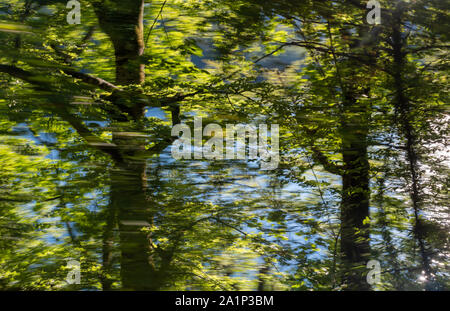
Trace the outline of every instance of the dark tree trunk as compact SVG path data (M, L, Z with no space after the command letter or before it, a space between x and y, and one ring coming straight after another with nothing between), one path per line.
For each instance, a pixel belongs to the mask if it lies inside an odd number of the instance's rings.
M263 265L259 270L258 280L258 284L257 291L262 291L269 290L268 288L268 284L269 285L267 281L268 275L270 271L270 267L268 262L266 260Z
M144 29L143 24L144 0L129 0L125 1L117 0L109 1L94 1L94 8L98 17L101 29L109 36L114 48L116 75L116 83L120 85L139 84L143 83L145 78L144 64L142 62L141 57L144 51ZM134 120L138 120L143 117L144 107L141 103L120 103L119 108L132 116Z
M344 105L344 116L342 126L342 150L344 166L344 170L342 177L341 226L341 238L340 242L341 256L343 267L342 279L345 290L368 290L370 287L366 280L366 265L370 258L369 231L369 223L364 221L369 215L369 166L367 150L367 136L368 130L367 113L367 109L363 104L357 103L353 96L347 95Z
M113 263L113 256L114 234L114 229L116 225L116 214L111 204L105 212L106 224L103 233L102 258L102 262L103 272L101 281L103 290L111 290L112 286L113 280L111 276Z
M420 192L420 180L419 159L417 151L417 137L411 122L411 103L405 91L406 87L403 77L406 63L405 60L406 54L404 50L405 40L402 33L402 9L400 6L394 15L393 23L392 42L394 65L393 72L394 84L396 92L395 107L401 133L406 141L406 158L408 163L410 183L409 192L413 207L415 224L414 225L414 234L419 246L422 268L427 278L427 283L431 285L432 277L432 271L428 251L426 246L424 225L420 214L422 209L422 196Z
M113 97L113 103L118 107L122 115L113 117L113 142L120 151L124 163L117 163L110 176L111 181L110 208L116 212L120 238L121 261L120 259L122 288L126 290L158 290L162 286L158 271L153 264L151 245L151 237L140 229L149 226L152 221L151 202L147 200L146 165L146 159L135 156L144 149L145 140L121 134L120 132L135 132L141 130L139 125L144 116L144 105L131 100L118 99ZM144 50L143 29L143 18L144 0L112 1L92 1L99 20L100 27L111 39L114 49L116 69L116 83L120 85L140 84L144 82L144 66L140 60ZM129 117L134 125L125 126L120 122L125 120L124 115ZM104 247L109 247L107 239ZM108 259L105 254L105 263Z
M111 174L111 208L118 210L118 216L120 240L121 261L120 259L121 271L122 289L127 290L158 290L160 287L160 279L158 276L158 272L153 264L150 233L142 232L141 229L150 225L152 221L152 215L150 203L147 199L145 186L146 184L145 167L145 163L138 163L122 168L117 168Z

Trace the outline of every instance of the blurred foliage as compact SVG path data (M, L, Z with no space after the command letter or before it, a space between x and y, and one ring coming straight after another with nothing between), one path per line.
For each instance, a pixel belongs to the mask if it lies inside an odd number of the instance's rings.
M346 162L346 141L364 142L370 214L356 231L370 230L370 258L381 261L381 282L372 288L379 290L450 290L448 95L448 5L443 1L382 1L382 25L365 24L365 1L294 1L236 0L144 1L143 32L137 35L146 47L136 60L145 67L143 83L117 83L118 48L105 30L105 21L129 10L114 0L82 1L82 23L70 26L66 21L66 1L0 0L0 290L93 290L146 289L169 290L338 290L347 288L345 274L349 267L342 250L342 212L345 199L364 191L362 185L343 186L344 177L363 165L351 167ZM177 120L192 125L194 116L203 116L203 124L280 124L280 165L273 171L259 171L258 160L173 160L170 155L170 128ZM81 284L66 283L69 260L81 262ZM146 107L145 115L134 119L130 112L138 103ZM395 31L400 31L401 64L395 54ZM366 270L357 260L352 265L365 280ZM101 7L109 7L104 20L98 14ZM419 185L418 196L414 196L413 185ZM357 231L351 243L359 244ZM351 92L353 102L345 106ZM399 93L408 100L399 101Z

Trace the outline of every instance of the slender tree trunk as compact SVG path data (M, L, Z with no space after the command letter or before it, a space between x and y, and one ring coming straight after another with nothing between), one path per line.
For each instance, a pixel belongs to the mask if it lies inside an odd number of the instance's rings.
M114 234L114 230L116 223L116 214L111 204L105 212L106 224L103 233L102 258L102 266L103 270L102 277L101 281L103 290L111 290L113 281L111 277L112 268L113 264L113 256Z
M411 123L411 104L405 91L406 86L403 77L406 63L405 60L406 54L404 51L404 46L405 40L403 39L401 27L402 23L401 15L402 11L400 7L395 13L393 23L392 42L394 65L393 72L394 84L396 91L395 106L397 115L399 119L400 130L406 141L406 157L410 174L409 178L410 182L409 193L412 202L415 222L414 227L414 234L417 241L418 241L422 267L429 283L432 279L432 271L430 265L429 255L426 247L425 236L423 221L420 214L422 209L422 197L420 190L419 158L416 150L417 144L417 138L413 127Z
M340 244L343 269L342 275L343 279L344 289L349 290L366 290L370 289L369 285L366 280L366 264L370 259L369 230L369 223L364 221L369 215L369 166L367 150L367 142L368 124L366 116L367 114L367 108L354 100L353 96L347 95L344 105L344 115L342 127L342 150L344 166L344 170L342 177L341 226L341 237Z

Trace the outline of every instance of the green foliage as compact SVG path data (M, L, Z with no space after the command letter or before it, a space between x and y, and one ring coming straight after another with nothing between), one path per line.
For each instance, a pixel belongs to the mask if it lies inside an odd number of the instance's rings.
M365 24L366 10L353 1L278 1L254 0L236 1L146 1L141 21L138 13L140 1L96 0L82 2L82 24L70 26L66 21L66 1L12 0L0 3L0 186L0 289L37 290L119 289L188 290L312 290L368 289L365 264L370 259L380 260L383 273L374 290L449 289L448 111L448 9L442 1L382 1L382 25ZM191 125L195 115L202 116L205 123L280 124L280 168L266 173L257 169L252 160L196 161L174 161L170 156L171 126L181 121ZM66 284L67 262L73 258L81 263L81 284ZM350 260L351 251L362 255Z

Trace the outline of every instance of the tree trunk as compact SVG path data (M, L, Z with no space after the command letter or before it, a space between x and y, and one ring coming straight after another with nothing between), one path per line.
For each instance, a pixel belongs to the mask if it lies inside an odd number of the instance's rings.
M141 130L139 123L144 117L144 105L135 102L131 99L126 101L113 98L113 102L123 114L114 118L113 142L122 153L123 163L117 163L110 176L111 180L110 209L117 211L117 222L119 227L121 260L120 259L122 288L126 290L158 290L161 286L161 278L152 261L151 238L148 233L142 231L142 227L148 227L152 221L151 203L147 201L146 190L146 158L136 159L137 153L145 149L145 140L120 134L119 132L135 132ZM111 39L114 49L116 72L116 83L120 85L140 84L144 82L144 66L140 60L144 50L143 27L143 18L144 0L112 1L93 1L94 7L99 20L100 27ZM128 117L133 125L122 125L130 123L123 123Z
M114 48L116 75L116 83L120 85L140 84L144 82L145 76L144 65L140 59L144 51L144 29L143 24L144 4L144 0L129 0L125 1L117 0L111 0L109 1L93 2L95 11L97 15L101 29L109 36ZM138 120L143 117L144 111L144 105L132 102L130 103L119 103L119 108L133 117L134 120Z
M394 65L393 76L396 93L395 104L396 113L399 118L399 123L400 131L406 141L406 157L410 175L408 179L410 180L409 194L412 202L414 215L414 234L419 246L421 261L421 265L427 279L426 287L432 283L433 275L430 263L429 255L426 244L426 238L423 221L420 214L422 210L423 201L420 191L420 181L419 158L417 151L417 137L411 122L411 103L405 91L406 87L403 77L406 63L405 58L407 54L404 51L405 39L404 41L401 28L402 26L402 10L401 7L395 12L393 23L392 42Z
M149 226L152 222L151 202L147 200L145 185L145 163L137 163L123 168L118 168L112 171L111 176L111 209L118 209L118 216L120 241L121 261L120 259L121 271L122 289L127 290L158 290L160 287L160 279L158 276L158 272L153 264L151 238L150 234L142 231L141 229Z
M370 289L369 285L366 280L366 265L370 258L369 231L369 223L364 221L369 215L369 166L367 150L367 142L368 124L366 116L367 114L367 109L364 105L359 103L351 96L347 95L344 105L344 115L342 127L342 150L344 166L344 170L342 177L341 226L341 238L340 242L341 252L341 257L343 266L342 281L346 290L366 290Z

